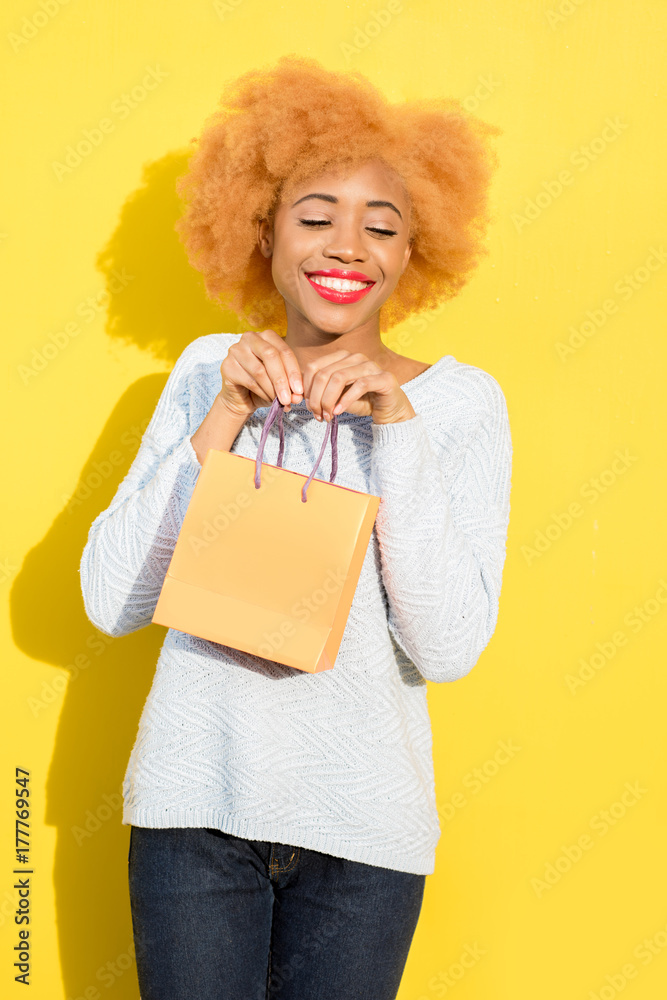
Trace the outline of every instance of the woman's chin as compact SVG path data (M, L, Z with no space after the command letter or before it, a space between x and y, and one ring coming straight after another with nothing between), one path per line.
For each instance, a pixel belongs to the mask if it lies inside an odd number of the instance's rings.
M364 311L358 310L353 311L347 306L340 306L332 309L319 309L303 311L302 316L307 322L321 332L332 335L340 335L351 332L368 323L372 318L374 314L368 314Z

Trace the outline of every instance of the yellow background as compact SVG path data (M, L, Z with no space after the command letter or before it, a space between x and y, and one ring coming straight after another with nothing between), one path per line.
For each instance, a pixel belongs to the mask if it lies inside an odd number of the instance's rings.
M488 255L459 297L424 322L393 331L387 343L400 352L430 363L446 353L493 373L506 394L513 436L514 459L508 551L497 632L472 673L456 684L429 685L442 837L399 995L400 1000L512 1000L611 997L657 1000L667 989L667 910L665 740L666 541L664 524L665 348L664 81L661 74L667 10L661 0L549 0L454 3L432 0L399 3L381 30L366 27L388 2L204 3L73 0L44 17L38 0L15 0L1 12L6 115L0 227L5 306L1 573L4 655L1 927L3 996L25 995L13 978L13 768L30 768L33 794L32 993L33 1000L84 997L137 998L126 875L129 828L120 824L119 789L165 629L155 626L105 644L84 616L77 567L92 518L109 504L176 356L197 335L239 328L207 302L171 228L179 210L172 187L187 145L213 110L224 81L290 51L314 56L329 68L358 68L395 101L440 94L464 99L469 110L502 127ZM106 116L114 128L59 180L53 166ZM166 74L123 117L116 102L141 85L149 66ZM110 297L100 296L114 271L124 276ZM457 965L467 945L479 958ZM518 749L497 759L500 740ZM580 859L572 847L588 834Z

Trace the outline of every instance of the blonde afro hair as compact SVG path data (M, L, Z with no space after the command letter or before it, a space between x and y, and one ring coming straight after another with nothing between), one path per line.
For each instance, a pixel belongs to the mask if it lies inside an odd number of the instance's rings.
M272 280L271 263L262 256L257 245L257 222L270 218L281 198L288 198L292 187L341 163L352 165L378 158L394 169L402 180L411 201L412 257L396 288L381 310L381 330L386 330L413 313L431 309L457 294L486 250L483 242L488 221L487 190L498 159L488 140L502 130L470 115L456 98L390 104L361 74L328 71L311 59L285 55L273 69L248 71L225 87L217 110L208 118L190 156L186 173L177 179L176 188L186 208L176 226L191 265L203 274L207 296L237 313L252 329L272 328L284 336L287 324L284 303Z

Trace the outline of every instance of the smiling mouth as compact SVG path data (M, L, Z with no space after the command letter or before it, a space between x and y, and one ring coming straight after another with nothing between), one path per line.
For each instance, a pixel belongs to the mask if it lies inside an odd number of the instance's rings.
M327 271L317 271L305 274L309 283L322 298L339 304L352 303L358 301L366 295L376 285L374 281L357 272Z

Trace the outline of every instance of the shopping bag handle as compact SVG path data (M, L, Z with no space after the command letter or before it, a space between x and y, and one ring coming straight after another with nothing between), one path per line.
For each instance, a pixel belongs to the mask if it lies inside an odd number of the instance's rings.
M270 407L261 433L256 460L255 487L260 489L261 483L261 465L266 441L271 427L277 416L279 425L280 442L277 465L282 468L284 449L283 408L277 396ZM338 458L337 453L337 436L338 428L337 419L338 415L334 414L331 421L327 423L326 431L321 450L310 475L302 488L301 502L307 502L306 491L321 461L330 436L331 437L332 457L331 472L329 482L333 482L337 473Z

